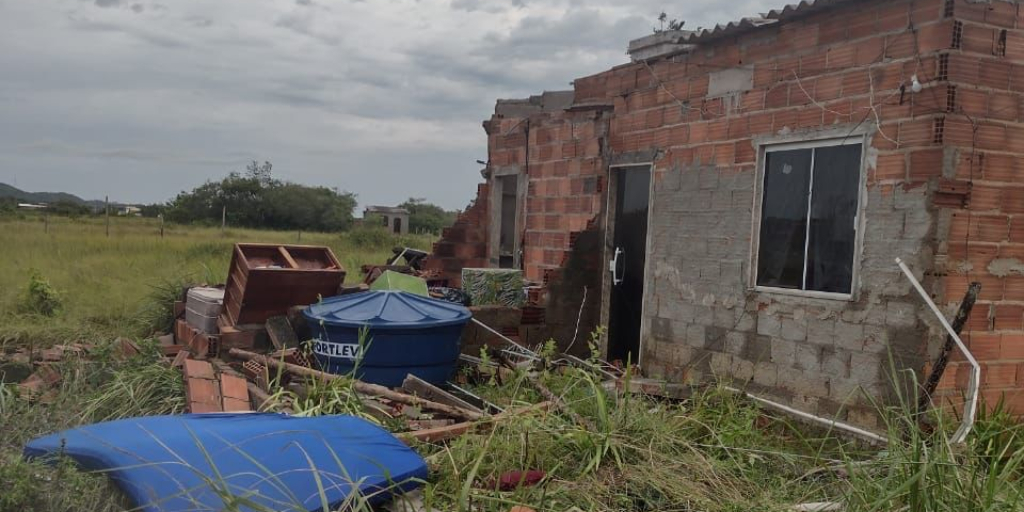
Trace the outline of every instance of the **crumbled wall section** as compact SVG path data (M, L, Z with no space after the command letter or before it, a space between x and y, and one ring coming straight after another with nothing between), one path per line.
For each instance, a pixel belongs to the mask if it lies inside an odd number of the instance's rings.
M605 110L597 108L545 111L538 110L524 117L507 117L501 114L508 107L499 102L496 114L488 123L490 166L497 168L517 166L528 183L522 225L522 261L526 279L536 282L546 282L550 273L560 268L569 251L572 233L586 230L589 222L601 213L604 206L604 173L607 164L603 153L607 146L608 116Z
M957 202L943 202L942 214L945 242L939 246L939 266L948 276L938 294L951 316L972 280L984 286L963 338L983 367L982 380L984 397L990 405L1002 398L1019 414L1024 414L1024 278L1024 121L1021 102L1024 91L1024 12L1019 4L999 1L979 3L957 1L952 14L960 28L959 48L949 51L949 112L945 118L944 175L953 183L966 184ZM961 361L950 365L940 387L947 397L956 400L968 378L968 367Z
M424 269L438 271L442 278L447 280L450 286L461 287L461 272L463 268L488 268L486 255L487 221L489 187L487 183L478 185L477 197L469 207L460 214L452 226L443 230L441 238L434 244L432 253L424 262Z

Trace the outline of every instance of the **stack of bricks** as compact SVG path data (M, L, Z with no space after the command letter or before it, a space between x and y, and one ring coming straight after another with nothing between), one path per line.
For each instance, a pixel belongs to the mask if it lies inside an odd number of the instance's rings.
M242 412L251 410L247 384L244 378L226 373L217 374L210 362L188 359L184 361L183 371L186 387L186 397L189 413Z
M217 343L219 336L205 333L194 327L188 324L184 317L175 321L175 338L178 345L186 347L192 356L197 359L206 359L212 351L216 355Z

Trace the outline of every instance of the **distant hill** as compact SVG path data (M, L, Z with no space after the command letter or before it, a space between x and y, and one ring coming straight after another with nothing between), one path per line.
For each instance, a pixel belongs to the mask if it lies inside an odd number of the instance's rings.
M89 206L93 208L98 208L104 205L104 201L92 200L85 200L75 195L64 192L28 192L4 183L0 183L0 199L7 198L13 198L20 202L35 203L44 203L48 204L60 202L67 202Z

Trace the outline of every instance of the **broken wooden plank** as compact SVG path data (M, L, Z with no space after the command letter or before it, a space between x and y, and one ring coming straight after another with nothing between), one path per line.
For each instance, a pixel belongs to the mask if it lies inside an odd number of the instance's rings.
M363 382L358 380L353 380L353 388L358 392L365 395L380 397L396 402L442 413L453 417L474 420L481 419L484 415L476 412L448 405L393 391L387 387ZM269 367L283 370L295 375L330 380L347 377L331 374L280 361L258 354L239 349L232 348L229 353L233 357L244 360L255 360Z
M473 405L442 389L409 373L403 382L402 389L408 393L436 402L453 406L483 414L484 411Z
M274 347L279 350L298 347L299 341L291 324L286 316L273 316L266 321L265 325L269 339Z
M280 254L285 260L290 268L291 269L298 269L299 267L298 263L294 259L288 250L283 246L279 246L278 249Z
M251 382L246 383L247 390L249 394L252 410L259 411L263 411L271 399L270 395Z
M502 421L510 418L549 410L553 405L550 401L516 409L511 409L497 415L482 418L481 421L465 422L444 427L394 434L401 440L406 443L417 441L434 443L449 440L465 434L480 426Z

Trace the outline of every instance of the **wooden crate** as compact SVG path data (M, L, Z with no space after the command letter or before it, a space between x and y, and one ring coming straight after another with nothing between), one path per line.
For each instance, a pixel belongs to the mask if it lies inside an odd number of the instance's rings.
M229 325L262 324L270 317L286 314L288 307L315 303L320 297L334 296L345 279L346 271L328 247L266 244L235 244L225 290L223 314Z

